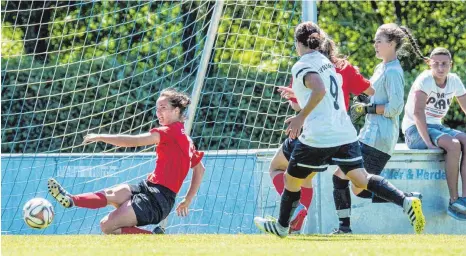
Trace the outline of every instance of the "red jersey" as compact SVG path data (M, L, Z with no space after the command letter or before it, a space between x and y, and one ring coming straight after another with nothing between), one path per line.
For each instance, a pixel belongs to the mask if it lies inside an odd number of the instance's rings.
M349 62L345 60L345 62L342 68L335 68L337 73L339 73L342 77L343 82L342 87L345 104L347 110L349 109L349 105L350 93L356 95L360 94L370 87L370 81L366 79L360 74L359 70L352 66ZM295 103L297 103L296 98L291 98L290 100ZM288 87L292 88L292 84L293 80L292 79Z
M205 152L197 151L190 137L184 133L184 124L180 122L176 122L169 125L151 129L150 133L158 132L160 135L160 141L156 148L157 157L155 170L147 178L150 183L163 185L168 188L173 192L178 193L187 174L190 168L195 166L200 162L204 155Z

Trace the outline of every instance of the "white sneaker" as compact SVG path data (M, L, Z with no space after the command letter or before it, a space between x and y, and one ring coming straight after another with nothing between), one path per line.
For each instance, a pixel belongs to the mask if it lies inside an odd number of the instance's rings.
M465 213L466 215L466 200L462 198L459 198L453 202L450 203L449 207L451 207L456 212L458 212L464 215Z
M403 204L404 213L405 213L409 216L410 222L414 229L415 233L420 234L423 232L426 223L425 218L422 211L422 203L420 199L416 197L405 197Z
M281 226L276 220L268 219L260 217L255 217L254 220L255 225L263 232L273 234L279 236L280 238L284 238L288 235L289 231L289 229L287 226L286 228Z
M422 202L423 195L419 192L409 192L404 194L406 195L404 196L411 197L416 197L420 199Z

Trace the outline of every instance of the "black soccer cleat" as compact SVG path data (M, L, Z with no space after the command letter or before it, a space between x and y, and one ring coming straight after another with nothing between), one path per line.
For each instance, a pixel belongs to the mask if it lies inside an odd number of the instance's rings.
M352 232L351 228L347 227L338 227L340 228L336 228L329 234L331 235L348 234L352 234Z
M70 194L54 179L53 178L49 178L48 183L48 190L49 194L59 202L63 207L68 208L73 207L74 205L73 201Z
M164 228L160 226L156 226L153 230L152 233L154 234L161 235L165 234L165 230Z

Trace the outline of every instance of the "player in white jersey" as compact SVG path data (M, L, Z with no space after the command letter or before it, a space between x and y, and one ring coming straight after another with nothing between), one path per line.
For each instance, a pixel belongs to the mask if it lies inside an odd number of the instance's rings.
M313 92L313 91L306 86L304 79L307 74L314 74L319 75L327 93L324 93L322 99L313 109L304 120L303 131L299 138L301 142L309 146L319 148L327 148L351 143L357 141L357 133L355 129L347 129L347 127L352 127L352 123L346 112L342 88L341 75L337 74L333 64L323 55L318 51L313 51L303 55L293 67L292 72L294 79L293 89L300 107L303 111ZM317 123L320 125L312 125L312 123Z
M416 233L421 233L424 228L425 222L420 199L413 197L408 197L379 175L369 175L363 167L363 161L356 131L346 113L340 79L337 75L334 67L330 61L318 51L322 41L320 29L317 25L311 22L305 22L298 25L295 31L295 37L297 53L302 58L292 67L292 72L294 81L293 88L294 93L302 110L299 114L286 120L289 125L286 131L290 139L298 139L293 145L290 161L285 176L285 188L281 197L280 212L278 220L256 217L254 221L257 227L265 232L284 237L288 235L290 219L299 202L303 180L320 172L325 171L330 164L338 165L356 187L369 190L379 196L402 207L413 225ZM291 145L284 142L283 147ZM301 128L304 129L300 136Z
M335 67L337 74L341 75L343 82L342 87L346 110L349 110L350 93L356 95L361 99L365 95L373 95L375 91L371 86L370 81L364 78L356 67L352 66L350 62L339 56L337 45L328 35L321 31L322 44L319 51L329 59ZM292 144L288 147L282 147L278 148L276 153L270 162L269 171L274 187L280 196L283 192L284 188L284 179L285 171L288 165L292 152L284 150L287 148L292 149ZM296 209L290 223L290 232L300 232L308 214L308 210L311 206L314 192L313 188L312 179L306 179L301 188L301 192L300 203ZM298 112L302 109L299 106L292 90L292 86L293 78L288 87L284 87L280 86L278 90L283 98L287 99L291 107ZM295 143L297 140L286 139L286 142Z
M445 163L447 184L449 189L450 197L449 206L446 212L455 219L466 220L466 133L446 127L442 125L442 120L447 113L455 96L464 113L466 113L466 90L461 80L456 74L450 73L452 65L451 53L446 48L436 48L431 52L429 63L430 69L423 72L418 76L411 88L405 108L405 113L402 124L402 130L405 135L406 144L412 149L443 148L446 152ZM462 197L459 197L458 188L458 184L459 172L461 172L462 186ZM461 165L458 164L461 158Z

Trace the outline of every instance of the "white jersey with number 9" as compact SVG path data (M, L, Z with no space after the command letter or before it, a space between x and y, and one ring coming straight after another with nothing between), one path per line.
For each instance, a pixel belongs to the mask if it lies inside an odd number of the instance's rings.
M326 93L323 99L307 117L304 123L303 131L299 139L304 144L314 147L323 148L339 146L357 141L357 133L346 111L343 95L341 75L337 74L333 64L323 55L318 50L304 55L292 66L293 83L292 87L300 107L304 109L313 91L304 85L304 77L309 73L318 73L325 86Z

